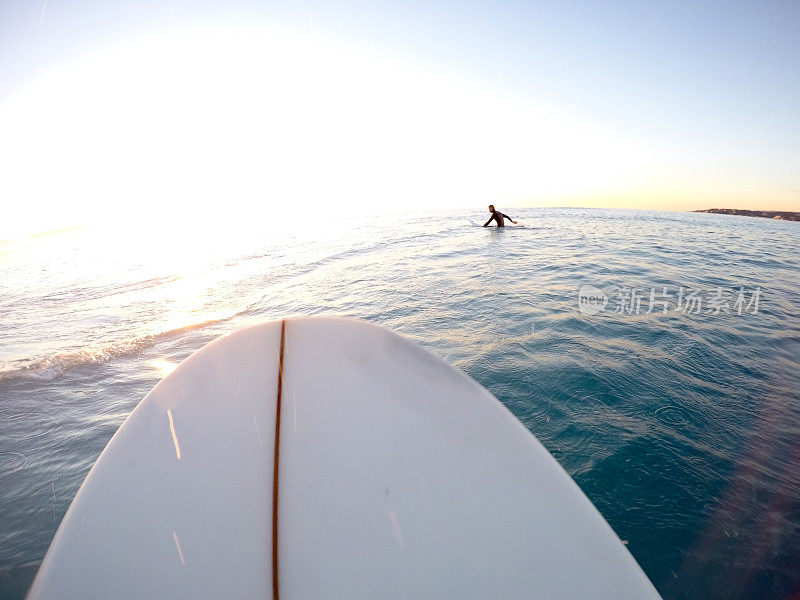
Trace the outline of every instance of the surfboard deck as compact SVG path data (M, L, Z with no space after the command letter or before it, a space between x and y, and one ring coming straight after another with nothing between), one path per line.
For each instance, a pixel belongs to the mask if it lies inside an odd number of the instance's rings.
M642 599L660 596L601 515L549 453L503 405L469 377L400 336L365 321L334 318L312 318L262 324L220 338L190 356L148 394L119 429L90 472L62 522L29 593L30 598L495 598L543 598Z

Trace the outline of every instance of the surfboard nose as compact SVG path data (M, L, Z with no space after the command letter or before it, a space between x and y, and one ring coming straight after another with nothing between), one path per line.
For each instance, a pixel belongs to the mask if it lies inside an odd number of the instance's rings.
M366 321L335 318L310 318L267 323L223 337L193 354L165 379L133 411L97 461L65 517L35 581L30 597L131 598L135 597L274 598L549 597L626 599L658 598L657 592L603 518L548 452L504 406L469 377L404 338Z

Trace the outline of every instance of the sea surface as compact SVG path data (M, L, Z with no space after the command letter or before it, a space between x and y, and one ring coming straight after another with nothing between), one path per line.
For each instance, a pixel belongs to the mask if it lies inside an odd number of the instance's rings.
M502 209L525 225L498 230L478 226L489 215L469 210L365 218L356 224L324 219L210 228L80 228L0 242L0 599L22 599L73 496L106 443L143 396L182 359L216 337L258 322L300 315L349 315L384 325L412 339L473 377L506 405L550 451L601 511L665 599L790 599L800 595L800 223L712 214L584 209Z

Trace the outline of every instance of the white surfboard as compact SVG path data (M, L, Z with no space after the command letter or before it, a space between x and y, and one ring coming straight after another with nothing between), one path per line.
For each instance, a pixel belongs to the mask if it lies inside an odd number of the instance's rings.
M658 599L658 593L601 515L536 438L495 398L466 375L401 337L365 321L321 318L268 323L228 335L197 351L151 391L126 420L93 467L64 518L28 595L31 599L214 598L352 599L359 598L485 598Z

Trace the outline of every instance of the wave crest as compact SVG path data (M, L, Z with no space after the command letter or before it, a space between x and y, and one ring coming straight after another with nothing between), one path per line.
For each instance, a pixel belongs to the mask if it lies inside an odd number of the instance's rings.
M126 340L114 342L100 347L69 350L45 356L28 359L5 365L0 365L0 382L18 379L21 380L47 382L53 381L70 370L84 366L103 364L118 358L138 353L165 338L227 321L235 317L236 314L192 324L158 333L144 335Z

